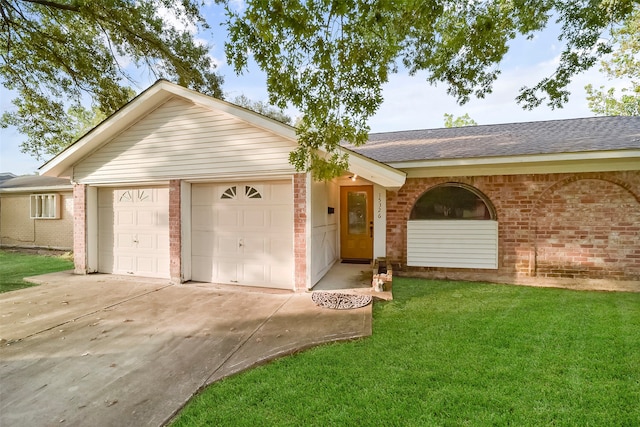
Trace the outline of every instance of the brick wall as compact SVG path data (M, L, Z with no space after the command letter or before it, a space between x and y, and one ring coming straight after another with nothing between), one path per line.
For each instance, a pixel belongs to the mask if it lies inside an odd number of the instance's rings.
M181 244L181 180L171 180L169 184L169 240L170 262L170 278L173 283L182 283Z
M422 276L470 280L511 281L525 277L547 278L640 280L640 171L624 172L493 176L408 179L406 184L396 193L389 192L387 196L387 256L392 262L399 263L405 272ZM406 223L413 205L422 194L433 186L447 182L458 182L470 185L483 192L495 207L499 224L499 270L484 270L406 267Z
M74 256L75 274L87 274L87 250L86 227L86 185L82 184L74 184L73 191L74 202L73 207L74 224L73 231L73 244Z
M294 280L296 290L301 291L307 289L307 231L306 227L307 223L307 210L306 201L307 195L306 178L306 174L302 173L296 173L293 179L294 205L294 259L295 265Z
M2 194L0 202L0 245L5 246L32 247L39 247L71 250L73 245L73 198L71 192L55 193L60 195L58 201L60 205L60 219L30 219L30 193L22 194Z
M35 220L30 219L30 202L28 194L2 194L0 201L0 244L8 246L35 246L36 237L35 234Z

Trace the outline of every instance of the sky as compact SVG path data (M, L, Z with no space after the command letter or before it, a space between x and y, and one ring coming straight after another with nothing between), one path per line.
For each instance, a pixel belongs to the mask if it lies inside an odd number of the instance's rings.
M515 39L500 66L501 73L493 87L493 93L482 99L474 99L462 106L458 105L453 97L447 94L445 85L431 86L426 82L426 74L410 76L404 72L392 75L383 90L384 101L378 112L368 121L372 132L383 132L444 127L444 113L452 114L456 117L467 114L480 125L489 124L564 119L594 116L588 108L584 86L590 83L597 87L624 87L628 82L610 80L595 67L575 77L569 87L571 93L569 101L562 109L553 110L543 105L531 111L522 109L515 100L521 86L533 86L541 79L553 73L562 47L553 28L536 35L532 40ZM211 53L218 65L218 73L224 76L223 89L228 100L243 94L254 101L267 101L266 78L255 64L250 64L248 71L239 77L226 62L224 52L225 29L220 24L224 19L221 8L213 2L202 10L211 28L209 32L197 35L212 46ZM38 167L45 163L20 152L19 145L25 138L14 129L0 129L0 172L11 172L17 175L37 173ZM10 93L1 88L0 93L0 107L3 112L12 108ZM147 75L142 75L134 89L141 92L153 83L154 79ZM287 110L288 115L295 117L298 113L294 110Z

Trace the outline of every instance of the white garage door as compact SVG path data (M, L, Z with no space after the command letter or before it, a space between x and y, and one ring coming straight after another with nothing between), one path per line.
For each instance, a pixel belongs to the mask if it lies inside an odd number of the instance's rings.
M216 184L192 184L192 280L198 281L289 289L293 289L293 198L291 182L287 181Z
M169 240L168 209L169 203L168 188L156 187L136 188L100 188L98 198L99 234L98 238L99 250L98 270L105 273L133 275L147 277L169 278Z

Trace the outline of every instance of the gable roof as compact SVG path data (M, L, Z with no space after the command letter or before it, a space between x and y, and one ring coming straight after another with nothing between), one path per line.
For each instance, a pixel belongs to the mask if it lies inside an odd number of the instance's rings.
M55 157L40 167L40 174L51 176L71 176L73 167L132 126L172 98L178 98L194 104L232 116L253 126L270 132L290 141L293 149L298 142L295 128L252 111L180 86L164 80L159 80L154 84ZM354 168L352 172L387 188L398 188L404 184L406 174L374 160L354 153L350 158L350 168Z
M598 117L562 120L474 126L379 133L370 134L368 143L360 147L350 147L353 151L385 163L392 163L408 161L527 155L567 153L632 149L640 149L640 117L628 117Z
M165 80L159 80L56 156L39 168L41 175L58 176L70 176L70 168L76 163L140 120L149 113L173 97L179 97L187 101L234 115L240 119L250 122L255 126L268 130L290 140L295 141L295 128L249 110L177 85Z

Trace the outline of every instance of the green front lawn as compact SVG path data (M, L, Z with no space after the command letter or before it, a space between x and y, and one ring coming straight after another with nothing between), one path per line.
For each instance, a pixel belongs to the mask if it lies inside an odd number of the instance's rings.
M34 255L11 251L4 250L0 250L0 293L28 287L34 284L23 281L23 278L52 272L68 270L73 268L73 263L68 256L54 256Z
M240 374L213 385L192 400L176 419L175 426L231 425L236 426L483 426L487 425L540 426L627 426L638 425L640 412L640 294L592 292L457 282L431 281L397 278L394 282L394 301L374 304L373 337L350 342L325 345Z

